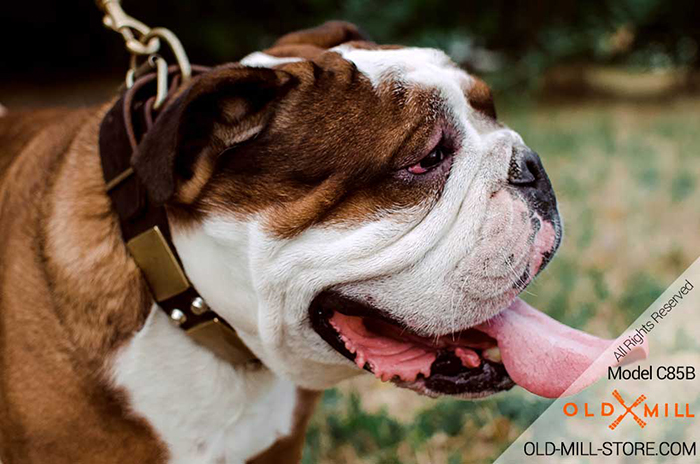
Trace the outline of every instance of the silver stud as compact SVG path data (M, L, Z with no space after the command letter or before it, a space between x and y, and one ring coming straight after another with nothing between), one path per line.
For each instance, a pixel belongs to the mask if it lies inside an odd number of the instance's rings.
M177 309L173 309L170 315L171 320L177 325L179 326L185 323L187 319L187 317L181 310Z
M200 297L195 297L191 304L191 309L193 313L197 315L201 315L208 311L209 308L205 301Z

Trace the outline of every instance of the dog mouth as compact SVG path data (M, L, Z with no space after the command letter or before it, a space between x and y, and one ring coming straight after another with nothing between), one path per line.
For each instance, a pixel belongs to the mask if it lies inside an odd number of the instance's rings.
M371 305L330 290L318 294L310 306L311 325L324 341L359 367L372 373L381 380L431 396L452 395L468 398L484 397L519 385L534 394L549 398L574 394L598 379L587 375L585 383L577 380L614 341L602 339L564 325L517 299L498 314L485 322L447 335L425 336L417 333Z
M390 381L402 387L412 389L428 395L457 395L471 398L484 396L512 388L514 384L501 361L496 341L484 332L472 329L438 337L427 337L419 335L377 309L330 291L322 293L315 298L311 306L311 317L312 325L318 334L336 350L362 368L370 372L383 381Z

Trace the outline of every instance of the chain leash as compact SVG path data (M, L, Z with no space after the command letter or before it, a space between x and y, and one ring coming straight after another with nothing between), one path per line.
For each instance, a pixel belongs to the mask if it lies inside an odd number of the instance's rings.
M104 12L103 24L108 28L120 34L124 39L125 47L131 56L129 69L126 75L126 87L131 89L136 79L146 72L155 69L157 76L157 92L153 108L158 109L166 100L168 93L168 63L159 53L162 43L166 44L176 59L181 75L181 83L185 84L191 78L192 70L188 57L180 41L174 33L163 27L150 28L143 23L126 14L121 6L121 0L96 0L97 6Z

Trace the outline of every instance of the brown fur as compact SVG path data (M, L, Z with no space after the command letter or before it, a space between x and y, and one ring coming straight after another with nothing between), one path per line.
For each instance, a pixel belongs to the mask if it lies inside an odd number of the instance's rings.
M201 112L201 99L210 94L203 89L235 87L242 71L235 67L223 67L201 78L193 86L190 97L174 105L149 134L156 143L139 154L150 163L142 169L154 188L171 169L167 163L180 164L180 190L186 190L188 202L170 202L171 211L180 221L197 220L203 215L228 211L234 214L251 214L270 209L269 230L281 237L291 237L320 222L355 222L383 212L425 203L435 199L444 184L445 176L428 176L412 183L402 169L418 162L434 148L430 143L441 123L436 116L438 109L434 96L425 90L400 87L391 83L377 93L370 82L352 64L333 52L322 52L313 60L283 65L276 70L256 69L253 77L268 85L274 75L280 89L263 107L236 111L237 117L230 116L237 96L228 92L217 104ZM188 114L193 113L200 132L176 139L181 147L204 147L186 152L169 148L174 124L167 118L178 113L182 125L190 127ZM265 126L252 138L230 148L225 142L252 127L251 118ZM210 166L211 178L205 184L192 173L191 164ZM168 161L164 154L176 151L181 159ZM201 187L195 196L192 179ZM210 124L203 123L207 117L215 120ZM227 121L223 126L215 121Z
M16 134L11 145L24 148L13 157L0 183L0 263L0 456L4 463L55 463L164 462L166 452L145 422L130 415L123 394L113 389L103 374L110 354L142 325L150 301L137 269L127 256L105 193L96 148L99 112L83 110L41 115L34 119L33 114L0 119L3 134ZM20 127L32 127L29 136L20 136Z
M366 36L353 24L342 21L329 21L317 27L294 32L285 35L276 41L275 46L297 45L310 46L314 46L324 50L340 44L356 40L366 40Z
M479 111L488 117L495 120L497 116L493 98L491 90L485 82L478 78L474 78L474 82L467 93L467 98L470 104L475 110Z

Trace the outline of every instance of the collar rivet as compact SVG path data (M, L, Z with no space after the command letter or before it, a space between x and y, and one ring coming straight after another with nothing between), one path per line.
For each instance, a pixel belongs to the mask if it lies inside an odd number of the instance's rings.
M181 310L177 309L173 309L170 315L171 320L177 325L179 326L185 323L187 319L187 317Z
M197 315L201 315L208 311L209 308L205 301L200 297L195 297L197 298L194 298L191 304L191 309L193 313Z

